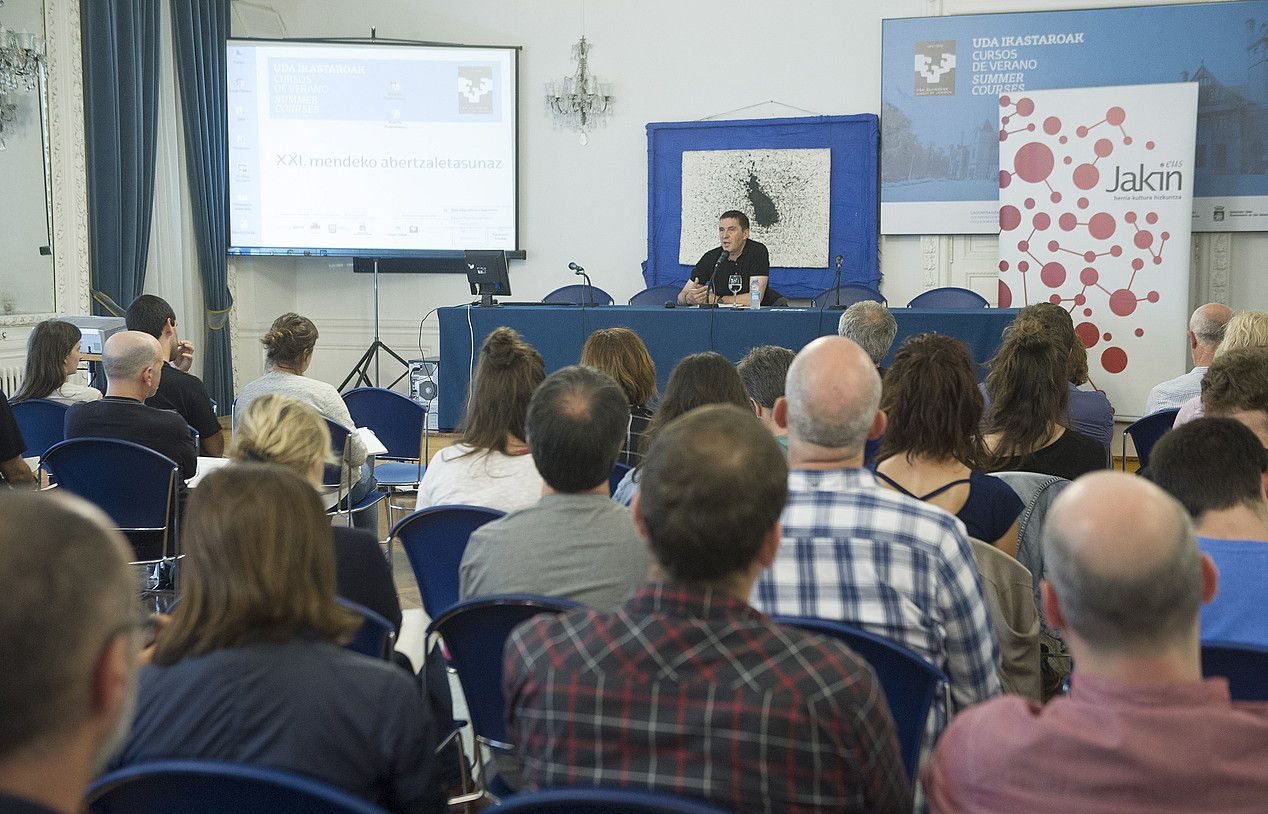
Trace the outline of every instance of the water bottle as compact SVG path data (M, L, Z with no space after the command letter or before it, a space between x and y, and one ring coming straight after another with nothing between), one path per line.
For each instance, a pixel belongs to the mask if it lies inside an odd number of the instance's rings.
M751 308L755 310L760 309L761 299L761 292L754 284L754 278L750 278L749 282L750 286L750 296Z

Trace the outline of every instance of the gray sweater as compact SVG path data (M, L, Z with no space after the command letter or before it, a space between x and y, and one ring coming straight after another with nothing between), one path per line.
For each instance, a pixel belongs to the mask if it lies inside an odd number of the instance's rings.
M268 393L275 393L290 396L313 407L323 416L350 429L356 429L351 417L338 391L330 384L313 378L277 370L271 370L242 387L235 402L233 410L233 423L235 430L238 422L255 398ZM367 458L366 448L359 437L354 432L350 437L349 463L352 468L360 467Z

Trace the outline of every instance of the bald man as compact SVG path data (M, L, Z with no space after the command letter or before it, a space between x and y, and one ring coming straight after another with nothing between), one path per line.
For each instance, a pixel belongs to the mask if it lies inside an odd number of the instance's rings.
M102 437L129 441L143 445L168 457L180 466L182 479L190 479L197 471L197 451L190 427L177 413L147 406L143 402L155 393L167 359L157 339L145 333L134 331L123 331L110 336L103 349L103 365L108 382L105 398L73 405L67 411L65 421L65 437Z
M882 434L886 416L878 409L882 385L872 359L856 343L841 337L823 337L807 345L794 359L788 373L785 396L775 403L775 421L789 436L789 495L782 517L782 540L772 566L760 578L752 596L753 605L764 612L839 620L904 644L944 670L951 680L952 713L998 694L999 651L979 575L962 522L943 510L880 486L872 473L863 467L865 442ZM929 720L930 744L949 716L941 698Z
M1198 550L1185 508L1146 479L1105 471L1080 478L1061 494L1048 515L1044 541L1047 578L1042 584L1043 606L1049 622L1062 630L1076 662L1072 691L1042 706L1013 695L987 702L958 716L944 734L922 779L933 812L1246 812L1263 810L1268 791L1268 704L1232 703L1224 678L1202 679L1198 632L1198 608L1216 594L1217 573L1209 558Z
M1201 381L1213 359L1215 352L1223 338L1225 328L1234 313L1228 306L1217 303L1208 303L1195 310L1189 322L1187 337L1194 362L1194 366L1189 372L1154 386L1148 396L1144 414L1181 406L1200 395Z

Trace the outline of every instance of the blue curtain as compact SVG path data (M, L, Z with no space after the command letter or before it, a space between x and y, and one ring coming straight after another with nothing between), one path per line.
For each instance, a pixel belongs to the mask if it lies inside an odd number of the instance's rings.
M232 357L227 323L232 300L227 283L227 160L225 46L230 24L230 0L173 0L172 7L176 70L178 74L195 233L206 309L207 334L203 352L205 385L222 414L227 414L233 400Z
M81 14L89 220L91 251L91 282L96 313L110 314L110 300L125 307L143 291L153 199L159 69L160 13L159 0L81 0Z

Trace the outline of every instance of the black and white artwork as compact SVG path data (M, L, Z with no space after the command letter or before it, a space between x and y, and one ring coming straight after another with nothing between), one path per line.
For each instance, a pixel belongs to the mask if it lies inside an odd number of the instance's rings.
M682 153L680 263L693 266L704 252L717 244L718 215L731 208L748 214L751 224L750 238L767 245L772 268L827 268L828 260L831 149L818 149L770 149L686 151Z

